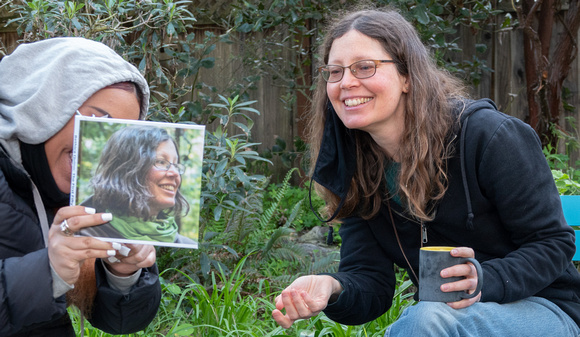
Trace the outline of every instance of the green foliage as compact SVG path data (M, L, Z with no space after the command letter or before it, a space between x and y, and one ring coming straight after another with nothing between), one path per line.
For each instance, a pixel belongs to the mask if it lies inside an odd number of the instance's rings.
M573 170L575 171L574 176L570 176L566 173L561 170L552 169L551 171L557 188L561 195L576 195L580 194L580 183L578 180L579 174L578 170Z
M290 187L289 181L291 177L293 172L298 170L295 168L287 172L285 179L278 187L277 190L273 195L272 202L270 206L266 208L260 220L260 225L262 230L266 229L269 225L274 213L278 207L286 193L286 192Z
M413 24L416 28L422 40L431 50L438 64L470 83L474 85L478 85L484 72L492 71L483 59L477 56L482 55L488 50L485 44L475 44L476 54L471 55L471 59L463 59L462 50L458 43L462 37L456 35L460 27L468 27L474 36L493 28L497 15L502 13L494 2L486 0L482 1L468 1L463 3L458 7L456 3L437 0L418 1L398 0L381 0L378 4L393 5L400 9Z
M170 335L176 334L180 336L222 336L230 334L239 335L253 335L260 333L267 335L266 331L276 329L271 323L268 330L264 330L260 327L255 326L255 322L261 318L260 313L266 311L262 308L264 302L249 296L242 296L243 290L242 286L245 280L241 270L247 258L242 258L228 278L224 270L218 273L212 272L212 285L208 289L191 281L182 288L174 283L167 284L171 289L171 295L164 298L166 304L171 304L163 310L167 320L173 326L166 332Z
M300 216L300 202L294 207L288 218L273 221L278 206L285 196L286 192L290 187L290 182L293 172L298 170L294 168L287 173L279 188L273 196L270 206L264 209L259 220L259 225L256 231L253 231L250 238L252 247L257 250L258 262L260 272L275 278L278 275L294 275L304 268L310 260L301 247L291 241L291 235L296 232L290 228L297 216Z
M580 144L578 137L575 119L569 116L566 121L572 128L573 132L568 132L556 125L552 124L550 129L558 143L554 146L548 144L544 147L543 152L552 171L552 174L560 194L567 195L575 195L580 194L580 170L576 168L580 166L578 161L574 163L571 162L571 154L580 148ZM564 148L563 153L558 152L558 148Z
M412 297L412 285L404 273L399 274L392 306L385 314L373 321L357 326L347 326L332 321L322 313L308 320L299 320L290 329L285 330L278 326L270 316L274 306L274 298L280 293L272 292L269 280L261 280L253 296L248 296L244 289L247 280L243 272L244 264L248 262L246 258L242 258L229 275L222 271L212 273L210 286L206 287L186 278L187 282L182 283L168 282L164 277L168 270L161 274L162 290L162 298L158 314L151 324L143 331L132 334L121 335L126 337L145 336L197 336L201 337L242 336L262 337L293 336L299 337L310 336L346 337L359 336L367 336L382 337L387 327L399 317L404 309L414 304ZM84 335L90 337L108 337L113 336L92 327L89 322L84 321ZM72 306L69 311L75 330L79 336L81 327L79 311Z
M308 147L304 140L299 137L295 137L293 146L288 146L285 140L276 136L275 143L272 147L265 150L261 153L261 156L270 160L277 157L286 168L298 167L303 171L308 171L309 162ZM261 172L268 172L269 167L262 165L258 165L252 168Z
M241 211L250 212L242 206L248 203L249 196L261 190L261 185L265 183L266 177L259 175L253 175L246 171L246 167L250 161L268 161L257 154L251 147L258 144L249 142L251 128L253 124L252 120L244 111L258 113L258 111L247 106L256 101L238 103L238 95L232 99L219 96L224 103L213 103L208 105L226 111L222 114L214 113L212 119L219 118L220 123L215 131L207 133L206 147L207 151L205 155L207 165L204 169L204 177L205 187L201 194L203 198L214 203L215 207L208 208L213 214L213 220L218 221L224 211ZM228 136L228 129L231 125L242 129L243 134ZM235 116L244 118L248 123L244 124L233 121ZM212 219L208 215L207 219Z
M11 3L6 10L14 13L15 18L7 23L18 24L18 32L25 43L57 36L78 36L104 42L140 69L150 85L152 96L148 119L173 122L191 121L201 123L208 110L203 107L211 100L210 95L215 89L197 81L199 72L202 68L210 69L214 66L215 60L210 54L216 48L216 43L229 41L227 34L219 36L206 32L202 43L198 43L192 28L196 19L188 9L190 1L151 0L147 1L105 0L68 1L35 0ZM207 94L201 90L206 88Z
M320 220L315 215L310 209L309 192L309 188L310 182L306 181L303 185L303 187L295 186L290 186L286 191L284 197L276 206L276 211L279 215L279 219L285 219L289 217L293 209L299 204L300 215L294 222L294 228L299 231L310 229L321 224ZM267 187L264 203L264 207L271 207L269 200L273 194L277 192L279 188L279 184L272 184ZM325 205L323 200L314 192L311 194L312 204L315 210L319 210Z
M330 0L309 1L295 0L276 1L256 0L237 0L232 2L232 9L228 17L217 21L225 30L239 32L233 39L246 46L238 57L244 66L246 72L258 77L267 76L277 85L286 89L286 93L281 97L286 109L295 110L299 95L309 99L312 88L310 69L317 56L316 49L322 40L322 29L330 13L360 7L361 1L355 0L336 1ZM437 0L418 1L400 0L380 0L376 1L363 1L369 7L380 7L389 6L397 8L413 23L425 44L430 48L439 65L458 75L474 85L478 85L484 72L492 71L482 57L487 49L485 44L475 44L475 54L464 59L457 34L459 27L467 27L474 36L492 29L498 14L503 12L497 9L497 4L489 0L465 2L459 6L455 3Z
M265 176L251 173L247 168L253 161L269 162L252 149L257 144L250 142L253 121L249 113L260 114L257 110L249 106L256 101L243 102L236 96L229 98L219 95L220 102L208 104L210 109L209 120L219 123L214 130L206 132L201 198L200 233L201 240L199 249L194 252L178 250L163 250L158 261L161 266L174 268L187 271L188 276L203 284L209 284L212 269L229 272L229 266L239 258L238 252L243 251L247 236L254 230L253 224L257 222L261 209L262 191L268 180ZM241 132L230 136L233 129ZM177 273L176 280L181 277Z

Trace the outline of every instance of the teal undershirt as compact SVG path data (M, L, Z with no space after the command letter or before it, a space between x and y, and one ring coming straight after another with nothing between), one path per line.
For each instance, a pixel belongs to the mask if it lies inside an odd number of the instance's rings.
M391 197L392 195L391 201L392 200L400 206L402 205L401 200L399 194L399 190L398 177L400 170L400 163L392 161L388 161L385 167L385 172L384 172L386 183L386 187L388 192Z

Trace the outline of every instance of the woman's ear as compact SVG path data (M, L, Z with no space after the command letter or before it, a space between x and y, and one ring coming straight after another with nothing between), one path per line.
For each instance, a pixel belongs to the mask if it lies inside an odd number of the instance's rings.
M403 75L403 93L408 93L409 91L410 83L409 79L409 75L405 75L404 77Z

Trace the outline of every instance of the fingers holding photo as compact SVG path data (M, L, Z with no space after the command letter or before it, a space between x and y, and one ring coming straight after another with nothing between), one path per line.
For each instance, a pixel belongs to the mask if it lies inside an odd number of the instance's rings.
M112 213L96 213L95 208L80 206L70 206L61 208L56 214L49 233L49 237L57 233L66 236L72 236L79 230L83 228L105 223L112 220Z
M120 253L115 256L105 260L109 267L109 270L118 276L127 276L142 268L147 268L152 266L156 260L156 251L154 246L150 245L131 244L127 244L123 247L130 249L129 255L125 256L121 255ZM114 243L116 248L117 246L122 244Z

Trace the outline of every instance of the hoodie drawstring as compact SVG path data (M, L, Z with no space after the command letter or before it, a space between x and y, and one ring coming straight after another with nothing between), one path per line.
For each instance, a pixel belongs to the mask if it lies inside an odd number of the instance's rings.
M473 230L474 227L473 222L474 216L473 212L472 207L468 183L466 175L465 162L465 137L468 120L470 116L467 116L461 129L460 144L460 156L461 172L467 206L467 218L466 225L469 230Z

